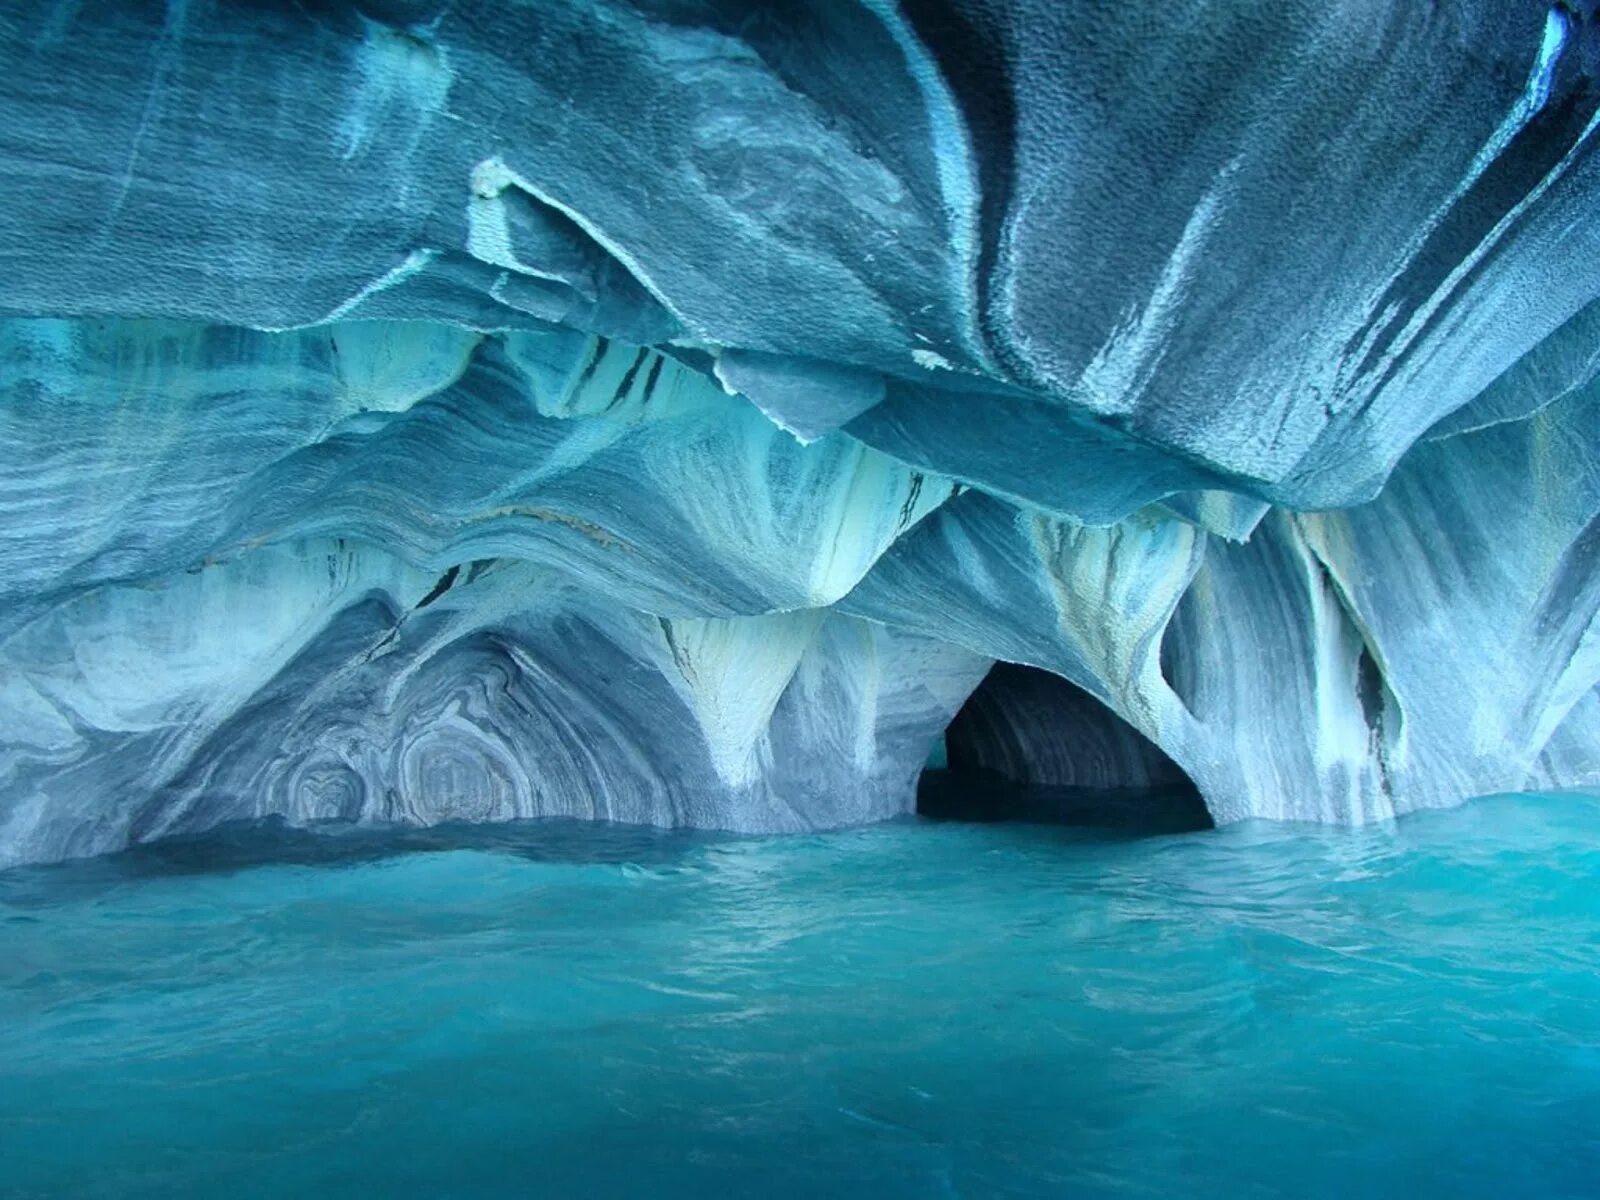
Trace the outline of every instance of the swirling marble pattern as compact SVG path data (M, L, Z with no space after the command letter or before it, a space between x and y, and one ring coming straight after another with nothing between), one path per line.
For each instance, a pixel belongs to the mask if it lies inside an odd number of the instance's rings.
M296 6L40 0L0 12L0 256L0 864L86 854L242 817L413 823L554 814L747 830L809 829L907 812L929 748L996 659L1057 673L1092 700L1072 721L1154 744L1198 786L1214 816L1365 821L1494 789L1599 779L1600 519L1600 19L1587 1L1341 6L930 0L751 6L731 0L552 0L492 8L436 0ZM1022 698L1019 720L1067 762L1071 723Z

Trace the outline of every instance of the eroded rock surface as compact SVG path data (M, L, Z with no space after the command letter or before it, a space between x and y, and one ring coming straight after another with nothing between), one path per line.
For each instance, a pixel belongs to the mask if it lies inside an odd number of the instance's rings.
M1588 0L1351 5L955 0L754 5L708 0L155 4L12 4L0 21L0 747L0 864L88 854L244 816L424 823L553 814L758 831L825 827L909 812L927 751L996 659L1054 671L1105 706L1193 779L1214 816L1363 821L1495 790L1600 779L1600 20Z

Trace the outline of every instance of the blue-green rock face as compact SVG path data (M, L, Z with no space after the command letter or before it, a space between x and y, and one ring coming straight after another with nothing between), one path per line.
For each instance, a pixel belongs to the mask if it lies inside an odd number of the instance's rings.
M756 5L710 1L298 4L11 4L0 26L0 864L88 854L242 817L418 823L553 814L748 830L807 830L908 812L929 750L996 659L1053 671L1097 699L1193 780L1214 816L1362 821L1487 791L1600 779L1600 22L1588 1L1357 5L977 0ZM1012 763L1031 758L1078 782L1113 785L1146 760L1097 707L1024 686L989 697Z

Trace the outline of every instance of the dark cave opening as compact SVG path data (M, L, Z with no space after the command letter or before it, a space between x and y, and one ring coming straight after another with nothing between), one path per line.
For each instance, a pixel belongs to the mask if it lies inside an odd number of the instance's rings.
M1171 758L1089 692L1047 671L1011 663L997 663L954 718L919 781L916 812L925 817L969 821L1024 821L1112 829L1136 835L1209 829L1214 825L1197 787Z

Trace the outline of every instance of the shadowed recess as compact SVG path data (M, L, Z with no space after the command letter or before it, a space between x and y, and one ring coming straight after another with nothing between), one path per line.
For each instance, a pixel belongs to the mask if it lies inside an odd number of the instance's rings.
M1199 792L1181 768L1149 740L1083 689L1049 672L1016 664L998 663L964 705L943 736L943 767L938 752L918 783L918 812L926 816L977 821L1019 820L1114 828L1142 834L1206 829L1213 825Z

